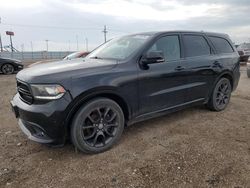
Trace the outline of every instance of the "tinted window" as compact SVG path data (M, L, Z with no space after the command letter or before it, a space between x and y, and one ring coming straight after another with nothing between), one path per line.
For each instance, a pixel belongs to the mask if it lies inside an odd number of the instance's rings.
M206 40L203 36L189 35L184 35L183 38L184 45L184 49L186 57L191 57L198 56L207 55L211 54L211 50L209 45L208 44Z
M174 35L172 36L166 36L161 38L157 40L149 50L150 51L162 51L164 55L165 60L168 61L180 59L180 52L179 37Z
M222 38L216 37L209 37L212 42L214 45L216 49L219 53L230 53L234 52L233 48L232 47L228 41Z

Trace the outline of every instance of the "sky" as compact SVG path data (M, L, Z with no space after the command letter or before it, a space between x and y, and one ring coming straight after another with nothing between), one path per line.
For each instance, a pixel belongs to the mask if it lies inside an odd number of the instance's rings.
M87 50L91 50L104 42L103 27L107 25L107 39L133 33L148 31L181 30L209 31L227 33L236 44L244 42L250 42L250 15L249 17L250 4L250 0L205 0L122 0L6 0L0 0L0 15L1 19L0 28L0 32L2 40L4 46L10 43L9 38L5 33L6 30L14 32L13 43L18 50L30 51L32 50L37 51L46 50L46 44L45 40L48 40L48 45L49 51L66 51Z

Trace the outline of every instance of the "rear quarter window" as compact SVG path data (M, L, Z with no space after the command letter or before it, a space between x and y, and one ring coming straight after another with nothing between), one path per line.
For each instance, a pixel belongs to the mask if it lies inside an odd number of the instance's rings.
M226 39L218 37L215 37L209 36L209 38L213 44L216 49L218 53L233 53L234 51L234 50L230 44Z

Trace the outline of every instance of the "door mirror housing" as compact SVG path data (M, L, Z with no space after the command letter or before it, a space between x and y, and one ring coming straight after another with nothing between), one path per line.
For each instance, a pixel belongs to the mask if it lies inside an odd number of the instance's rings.
M163 63L165 61L163 52L161 51L150 51L149 53L148 51L142 59L142 63L146 65L151 64L159 63Z

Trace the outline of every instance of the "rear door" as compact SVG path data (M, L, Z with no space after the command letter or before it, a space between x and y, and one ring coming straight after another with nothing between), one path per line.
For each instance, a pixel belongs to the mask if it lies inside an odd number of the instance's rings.
M189 88L187 94L187 101L192 102L204 101L208 97L210 88L213 83L215 79L216 74L212 66L216 66L219 64L218 59L214 53L214 51L212 47L204 34L193 34L183 33L182 36L182 40L184 51L185 60L181 63L185 71L186 77L186 86Z
M218 55L220 63L225 66L226 65L232 65L236 62L238 61L238 57L237 53L231 45L228 39L216 36L208 36L209 40L210 39L214 46Z

